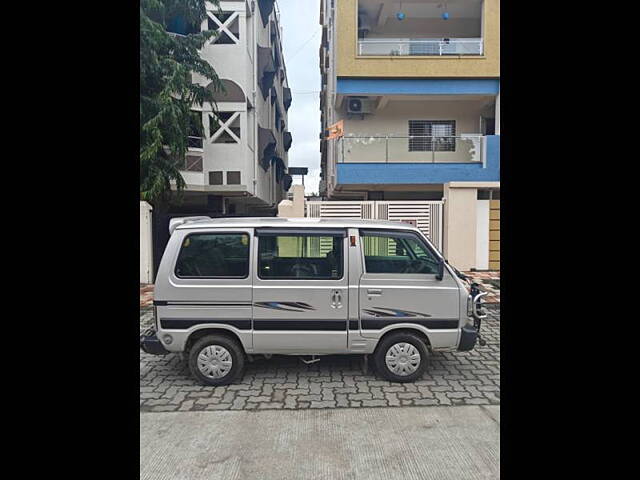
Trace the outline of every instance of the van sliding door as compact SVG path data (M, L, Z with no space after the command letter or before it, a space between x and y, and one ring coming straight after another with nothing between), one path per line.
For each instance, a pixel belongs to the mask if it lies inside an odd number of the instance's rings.
M338 353L347 351L348 279L346 233L345 229L295 228L257 228L256 233L257 241L254 245L254 256L257 260L253 299L253 328L254 352L298 354L327 353Z

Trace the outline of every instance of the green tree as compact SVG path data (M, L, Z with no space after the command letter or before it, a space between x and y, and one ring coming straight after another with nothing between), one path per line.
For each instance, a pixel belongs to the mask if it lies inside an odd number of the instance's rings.
M194 105L201 105L205 102L213 102L213 92L221 90L222 86L213 67L199 56L199 51L210 38L216 35L215 30L200 31L200 26L206 18L206 0L141 0L140 5L140 197L158 207L166 205L172 200L171 181L175 181L179 198L185 183L179 171L184 162L188 147L187 143L194 117L191 110ZM215 85L213 91L201 85L191 82L194 71ZM202 132L202 122L199 118L195 125ZM219 9L218 0L208 0ZM179 36L167 32L180 32Z

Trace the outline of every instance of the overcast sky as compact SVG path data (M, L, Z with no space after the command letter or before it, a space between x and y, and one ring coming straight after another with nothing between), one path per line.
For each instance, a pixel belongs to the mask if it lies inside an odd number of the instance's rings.
M321 27L319 19L320 0L277 0L279 7L283 29L283 40L284 56L289 86L292 90L292 103L288 112L289 130L292 134L293 142L288 154L288 165L295 167L309 167L309 173L305 178L305 190L307 194L318 192L318 184L320 176L320 160L319 143L320 123L319 94L321 83L318 54L321 38ZM293 184L301 184L300 176L295 176Z

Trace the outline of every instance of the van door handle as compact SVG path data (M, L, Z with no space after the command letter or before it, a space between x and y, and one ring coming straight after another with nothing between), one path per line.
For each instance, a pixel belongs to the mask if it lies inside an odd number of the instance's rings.
M342 306L342 300L341 291L339 290L333 290L331 294L331 304L332 308L341 308Z
M382 294L382 289L367 289L367 294L371 296L381 296Z

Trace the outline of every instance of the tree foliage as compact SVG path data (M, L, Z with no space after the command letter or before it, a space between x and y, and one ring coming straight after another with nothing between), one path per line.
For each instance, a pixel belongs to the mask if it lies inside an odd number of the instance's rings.
M192 74L197 74L208 83L213 82L214 91L222 89L221 84L213 67L199 56L199 51L210 38L216 34L214 30L200 31L200 26L206 18L206 0L141 0L140 6L140 198L156 205L166 204L171 199L171 181L175 181L178 194L183 190L185 183L179 171L184 163L188 147L187 143L193 117L191 109L195 105L201 106L205 102L213 102L213 91L192 81ZM181 31L184 35L171 34L166 30ZM213 4L219 9L218 0L212 0ZM202 129L202 122L198 121L198 128Z

